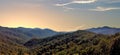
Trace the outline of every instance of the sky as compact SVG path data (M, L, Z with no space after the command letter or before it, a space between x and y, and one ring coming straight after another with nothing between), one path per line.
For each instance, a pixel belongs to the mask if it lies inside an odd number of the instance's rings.
M11 27L19 27L36 28L49 28L58 31L69 31L81 29L85 29L95 27L108 26L120 28L120 0L0 0L0 26Z

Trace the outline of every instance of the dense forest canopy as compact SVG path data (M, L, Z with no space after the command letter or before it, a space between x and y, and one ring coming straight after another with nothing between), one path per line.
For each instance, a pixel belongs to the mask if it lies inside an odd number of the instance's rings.
M25 41L25 39L24 38L20 38L21 36L23 37L26 35L15 33L16 32L9 30L11 29L2 29L4 28L0 29L0 55L119 55L120 53L119 54L120 48L120 33L113 34L111 35L107 35L95 33L88 31L83 30L79 30L74 32L65 33L44 38L35 38Z

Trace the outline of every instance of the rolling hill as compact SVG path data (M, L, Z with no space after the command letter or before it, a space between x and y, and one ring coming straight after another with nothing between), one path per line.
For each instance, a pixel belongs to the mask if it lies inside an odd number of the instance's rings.
M69 33L61 35L59 35L47 38L41 39L32 39L24 44L27 47L33 49L31 50L36 52L36 55L109 55L116 54L120 54L119 52L120 50L119 44L116 43L120 43L119 39L120 37L120 33L116 33L115 35L111 35L110 37L110 35L96 34L91 32L81 30L71 33Z

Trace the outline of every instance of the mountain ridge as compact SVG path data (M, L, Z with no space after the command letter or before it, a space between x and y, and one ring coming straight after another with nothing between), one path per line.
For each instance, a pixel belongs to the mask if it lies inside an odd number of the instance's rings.
M25 39L24 38L26 39L29 38L27 39L32 38L43 38L55 35L60 34L62 32L57 32L50 29L46 29L34 28L23 28L25 27L12 28L4 27L0 26L0 32L6 34L11 34L9 35L13 34L13 35L18 37L21 38ZM20 36L21 37L19 37L19 36Z
M107 26L103 26L103 27L94 28L86 29L88 31L95 32L93 33L103 34L110 35L120 32L120 28L111 27Z

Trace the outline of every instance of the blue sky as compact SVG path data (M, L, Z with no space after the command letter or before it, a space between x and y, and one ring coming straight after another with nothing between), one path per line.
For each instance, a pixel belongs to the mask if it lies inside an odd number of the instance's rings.
M0 24L1 26L16 27L22 26L24 27L28 27L35 28L33 27L46 28L50 28L59 31L67 31L80 29L84 29L94 27L105 26L120 27L119 21L120 19L120 0L0 0Z

